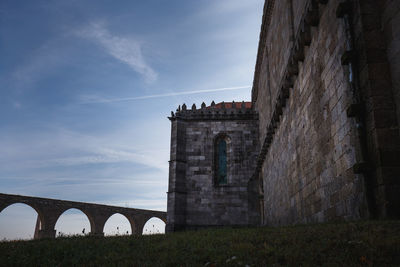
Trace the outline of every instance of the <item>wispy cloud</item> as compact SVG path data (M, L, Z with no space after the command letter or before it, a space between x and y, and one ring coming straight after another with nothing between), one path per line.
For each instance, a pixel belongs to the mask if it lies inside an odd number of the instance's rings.
M25 90L33 88L37 82L53 74L58 67L67 64L69 51L64 47L60 47L61 43L60 39L56 38L47 41L39 47L31 50L29 54L25 55L23 60L13 69L9 72L0 72L0 87L9 88L21 94ZM19 108L20 106L14 104L14 108ZM62 54L59 50L63 50Z
M31 142L12 141L10 138L4 138L4 142L0 142L5 152L0 157L0 168L6 169L15 168L21 164L26 168L40 168L66 166L75 166L93 164L116 163L121 163L125 162L134 163L149 167L166 173L168 169L167 159L156 155L160 153L159 151L150 149L145 150L136 148L134 143L122 139L122 135L117 133L111 136L99 137L84 135L63 129L59 129L40 136L31 133L30 138ZM121 140L120 142L114 142L111 140Z
M0 157L0 176L1 192L64 199L111 204L112 201L119 202L125 202L132 197L143 200L143 208L145 208L146 198L155 199L164 205L156 205L165 209L168 171L168 141L159 140L147 133L148 138L152 140L151 144L144 140L138 144L139 135L135 135L136 127L91 136L63 128L46 128L46 131L36 132L30 132L28 137L20 131L9 131L0 134L0 145L4 152ZM142 126L143 131L147 132L146 127Z
M121 37L113 35L105 28L103 23L92 23L83 29L78 31L77 34L80 37L89 39L97 43L103 47L108 53L116 59L130 66L133 70L142 75L147 82L154 82L157 78L157 74L148 64L144 58L142 52L141 44L137 40L130 38L125 37Z
M247 89L251 87L251 86L247 85L249 86L244 86L230 87L210 89L199 90L187 91L177 92L173 92L162 94L158 94L139 96L135 97L117 98L105 98L97 96L82 96L82 100L79 104L84 104L107 103L120 102L129 101L147 99L154 98L158 98L174 96L185 95L197 94L215 92L234 90Z
M40 160L33 160L25 162L26 165L33 168L43 168L47 167L68 166L74 166L92 164L117 163L127 162L140 164L146 166L166 172L168 167L166 163L160 160L155 159L154 155L146 154L146 152L139 152L139 153L123 150L117 150L103 147L90 151L88 151L89 155L79 156L61 157L52 159ZM148 150L147 153L151 153Z

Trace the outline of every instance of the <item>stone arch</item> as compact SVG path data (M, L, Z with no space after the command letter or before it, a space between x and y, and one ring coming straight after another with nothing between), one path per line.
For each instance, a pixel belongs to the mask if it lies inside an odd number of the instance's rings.
M230 177L231 175L231 166L230 168L232 157L232 143L231 138L226 132L221 132L214 137L213 144L213 182L214 186L222 186L227 185L232 182ZM225 179L222 181L220 176L223 169L225 169ZM221 164L222 154L225 153L225 160L224 165ZM223 153L222 149L226 149Z
M55 227L61 216L66 212L72 209L75 209L79 211L85 215L89 222L90 227L90 231L85 232L88 233L90 233L96 229L95 221L92 215L86 210L79 207L71 206L70 207L66 207L60 210L58 215L57 216L55 222L54 220L54 224L53 229L56 230Z
M136 231L136 225L133 218L132 217L127 215L122 212L115 212L108 216L108 217L105 221L103 227L103 233L105 228L105 227L108 221L112 216L117 215L121 215L127 219L129 223L131 230L131 235L133 235Z
M165 223L166 225L167 223L166 216L162 217L156 216L152 216L159 219Z
M36 211L42 223L44 220L44 214L40 207L36 205L33 203L22 201L15 201L13 202L7 203L6 205L2 206L1 210L0 208L0 213L5 209L12 205L17 204L22 204L26 205L30 207Z
M26 207L35 212L35 216L32 233L32 238L36 238L37 236L37 231L41 229L40 228L45 220L44 219L42 210L37 206L31 203L22 201L14 201L5 204L1 206L0 215L5 210L10 207L14 205L22 205L22 207Z
M144 232L146 227L146 223L147 224L153 219L157 219L157 221L160 221L165 224L164 225L163 224L164 230L163 232L161 228L160 234L165 233L166 221L165 219L157 216L152 216L146 219L144 223L142 229L142 233L140 234L145 234Z

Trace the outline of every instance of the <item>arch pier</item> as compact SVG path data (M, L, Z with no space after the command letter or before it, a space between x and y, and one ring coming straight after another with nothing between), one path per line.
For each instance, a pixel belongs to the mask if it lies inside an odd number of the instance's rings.
M73 208L82 211L87 217L89 219L91 230L90 235L103 236L104 234L103 230L106 222L112 215L119 213L125 216L131 224L132 235L134 234L141 235L145 224L151 217L157 217L166 223L166 212L160 211L140 209L113 206L90 203L70 201L18 195L4 194L0 193L0 212L4 209L13 204L20 203L26 204L36 210L40 224L36 224L41 226L35 234L35 239L48 238L55 238L56 234L55 226L58 219L66 210Z

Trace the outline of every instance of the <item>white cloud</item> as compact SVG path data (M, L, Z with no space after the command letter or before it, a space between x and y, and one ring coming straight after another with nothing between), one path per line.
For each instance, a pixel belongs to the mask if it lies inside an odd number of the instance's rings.
M80 31L76 32L78 36L89 39L97 43L103 47L108 53L116 59L130 66L133 70L142 75L147 82L154 82L157 78L157 74L147 63L143 57L140 43L138 41L131 38L117 36L113 35L104 27L103 23L92 23Z
M0 145L4 152L0 156L0 183L2 187L1 191L13 194L29 195L61 199L127 206L128 202L130 207L162 210L166 210L166 195L168 179L168 141L137 142L136 127L130 128L92 136L63 128L56 128L48 127L45 131L25 133L14 129L0 134ZM154 139L154 135L148 134L149 138Z
M115 163L128 162L140 164L164 171L166 170L167 166L165 162L161 162L151 154L151 151L141 152L133 152L125 150L118 150L110 148L105 146L94 149L90 148L84 153L88 155L78 156L67 156L56 158L40 160L33 160L25 162L25 167L40 168L48 167L67 166L73 166L89 164Z
M248 85L248 86L226 87L222 88L208 89L188 91L175 92L171 92L163 94L158 94L139 96L135 97L117 98L107 98L94 95L87 95L81 96L82 100L81 104L102 103L106 103L123 102L127 101L147 99L154 98L158 98L174 96L186 95L206 93L214 92L229 91L233 90L248 89L252 87Z
M4 74L0 74L0 86L9 88L19 93L21 93L28 89L33 88L37 82L49 75L52 75L59 66L67 64L69 60L67 54L69 53L68 49L63 47L63 53L59 53L62 39L58 38L48 40L38 47L34 49L28 54L25 55L23 60L17 64L15 68L10 73L4 72ZM13 102L14 108L20 108L20 103L17 101Z
M118 132L103 136L93 136L80 134L75 132L63 129L49 130L49 133L37 135L31 132L28 142L23 136L15 135L11 137L4 136L4 141L0 143L4 149L4 153L0 157L0 166L5 169L13 169L22 166L26 169L33 168L41 168L63 166L74 166L88 164L115 163L129 162L143 165L159 171L166 172L168 169L167 159L160 155L160 150L155 148L144 150L136 147L135 142L131 141L125 134Z

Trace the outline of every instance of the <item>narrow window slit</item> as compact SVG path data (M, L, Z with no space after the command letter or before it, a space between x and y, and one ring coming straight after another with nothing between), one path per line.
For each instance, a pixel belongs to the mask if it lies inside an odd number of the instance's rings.
M227 145L225 140L224 139L220 139L217 143L217 167L216 165L217 173L217 183L218 185L222 185L227 184Z

